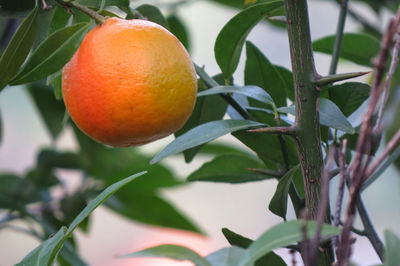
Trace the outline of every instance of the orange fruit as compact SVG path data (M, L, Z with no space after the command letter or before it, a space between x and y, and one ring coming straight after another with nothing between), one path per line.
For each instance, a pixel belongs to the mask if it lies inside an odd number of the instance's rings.
M141 20L127 20L115 18L108 18L103 25L98 25L86 35L78 50L64 68L62 75L62 84L63 98L67 109L72 119L79 128L88 135L99 142L109 145L119 147L141 145L168 136L182 127L189 117L194 107L197 90L196 73L192 62L186 50L176 37L163 27L152 22Z

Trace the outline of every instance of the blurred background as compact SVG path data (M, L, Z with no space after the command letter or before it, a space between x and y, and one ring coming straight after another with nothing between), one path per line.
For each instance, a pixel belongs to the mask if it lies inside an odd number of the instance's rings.
M163 190L162 194L205 232L207 236L201 236L191 233L148 226L127 220L103 207L99 207L92 215L90 229L87 234L76 232L80 254L91 265L105 266L110 265L147 265L192 265L161 259L121 259L114 256L161 244L181 244L191 248L203 255L229 245L221 233L221 227L228 227L234 231L256 239L262 232L282 220L268 210L268 203L274 192L277 184L275 179L254 183L234 185L225 184L193 183L177 188ZM0 108L3 124L3 139L0 145L0 171L22 173L35 163L37 153L40 148L54 145L61 150L73 150L77 148L71 129L65 130L57 142L53 143L30 97L22 87L7 87L0 95ZM180 7L178 13L187 26L190 33L193 60L199 65L204 65L207 72L214 75L219 72L213 53L214 41L225 23L238 12L234 10L208 1L192 1ZM390 168L379 180L364 193L363 200L381 237L385 228L391 228L395 233L400 234L400 210L399 173ZM260 49L272 63L290 68L290 58L287 34L262 21L250 34L248 38ZM18 262L39 243L36 239L22 233L11 230L0 230L0 265L11 265ZM312 38L315 39L335 33L338 14L338 5L329 1L309 1L309 8ZM164 159L163 163L173 170L183 180L194 170L212 157L198 156L191 164L184 163L183 156L180 155ZM353 261L361 265L370 265L377 264L379 260L366 238L358 237L355 245ZM154 154L172 141L173 137L169 137L139 148L148 154ZM78 185L79 176L73 171L63 170L59 174L72 190ZM316 67L321 74L327 74L330 57L316 53ZM363 71L369 69L346 62L340 61L338 72ZM243 57L235 76L235 84L242 84L244 62ZM350 17L346 23L346 32L357 31L357 25ZM234 138L227 136L216 141L241 146ZM358 3L355 7L368 17L370 9ZM332 202L334 202L337 188L337 179L332 182ZM291 258L287 250L279 250L279 254L284 256L289 263ZM294 217L293 210L289 208L289 219ZM157 5L160 1L145 1ZM138 5L144 1L133 1ZM15 225L24 226L16 221ZM357 221L356 226L361 227Z

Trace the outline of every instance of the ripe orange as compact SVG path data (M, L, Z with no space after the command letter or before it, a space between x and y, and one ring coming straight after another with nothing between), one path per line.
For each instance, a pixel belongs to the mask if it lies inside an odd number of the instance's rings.
M81 130L94 139L102 143L119 147L145 144L171 134L183 126L193 110L197 91L196 75L193 64L186 50L176 37L164 28L152 22L141 20L126 20L115 18L108 18L103 25L98 25L86 35L80 47L67 65L63 69L62 77L63 99L72 119Z

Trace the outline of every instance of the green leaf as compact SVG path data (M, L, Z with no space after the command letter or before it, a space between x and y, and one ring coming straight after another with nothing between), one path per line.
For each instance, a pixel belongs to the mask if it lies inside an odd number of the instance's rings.
M206 256L207 261L209 261L212 266L237 266L239 261L245 253L245 250L241 248L235 246L231 246L233 247L223 248L218 250Z
M16 266L37 266L46 265L50 266L54 260L58 252L61 248L64 241L65 241L66 237L67 227L62 227L56 234L52 236L41 244L27 255L20 263L16 264Z
M342 41L342 45L340 53L340 57L361 65L372 66L372 60L378 53L380 49L380 41L369 35L358 33L344 33ZM325 53L330 55L333 53L333 49L336 35L332 35L317 40L313 42L312 47L314 51L319 52Z
M66 233L66 235L70 235L77 226L87 217L101 204L108 198L112 195L117 191L127 184L132 181L136 178L146 173L144 170L143 172L141 172L126 178L108 187L94 199L89 203L73 221L69 227Z
M53 88L54 95L56 99L57 100L59 101L63 99L62 90L62 74L57 72L58 73L52 74L54 75L52 78L51 84Z
M38 201L42 198L41 197L40 192L31 181L20 177L14 174L2 173L4 174L0 174L0 193L3 197L4 201L0 201L0 208L14 209L17 206L13 203L22 204L26 204Z
M76 169L82 168L83 163L82 159L78 154L70 152L59 152L52 149L42 149L39 154L37 158L37 164L39 167L50 168Z
M265 164L269 169L274 170L279 168L277 164L283 165L284 161L278 136L270 134L257 133L251 132L241 131L232 133L232 135L239 140L249 148L254 151L257 155ZM287 147L287 152L289 159L290 165L294 165L298 164L298 159L294 141L289 137L283 137Z
M245 120L220 120L206 123L194 128L182 135L177 138L169 144L151 160L151 165L159 161L164 158L169 156L210 141L227 134L236 131L264 125L253 121Z
M178 137L182 135L191 129L208 122L217 120L221 120L225 114L228 106L227 102L217 95L212 95L205 97L197 98L195 106L193 111L191 115L188 120L182 128L175 133L175 136ZM204 145L200 145L184 151L185 162L190 162L200 150ZM198 90L204 90L203 87L206 88L202 82L199 82Z
M302 173L301 171L296 171L298 172L295 172L292 178L294 185L298 194L301 199L303 199L305 198L305 194L304 183Z
M226 228L223 228L222 231L225 237L231 245L234 245L245 249L249 247L253 241L253 240L250 239L233 232ZM278 255L271 251L272 252L270 252L263 256L255 262L255 266L273 265L274 266L285 266L287 265L282 258L278 256Z
M245 255L241 260L239 265L247 265L254 262L265 254L277 248L284 247L293 243L301 241L303 237L303 233L301 228L304 221L298 220L294 220L279 224L271 228L260 236L260 237L251 244L247 250ZM340 229L327 224L323 224L320 236L323 238L327 238L336 235L340 234ZM313 237L317 226L316 222L312 221L307 221L307 234L308 238Z
M247 36L253 27L262 19L268 16L283 15L283 3L279 0L274 2L256 4L242 11L231 19L222 29L217 37L214 48L215 56L217 62L226 80L229 80L237 67L243 45Z
M182 246L174 245L161 245L146 249L121 256L126 258L128 257L133 258L144 257L167 258L180 261L190 261L197 266L212 266L208 261L192 250L188 248Z
M86 219L96 208L114 193L137 177L146 173L147 172L141 172L126 178L112 185L107 188L88 204L72 222L68 229L63 227L57 232L58 233L41 244L26 256L18 265L24 266L33 265L52 265L52 263L68 237L71 237L72 233L80 223Z
M175 35L189 52L191 47L190 40L189 32L187 30L184 24L179 17L175 14L172 14L174 15L170 15L167 19L167 22L169 26L170 31Z
M273 104L273 101L270 95L265 91L261 88L257 86L218 86L210 89L199 92L197 96L199 97L209 95L228 93L234 93L244 95L262 102L269 104Z
M362 83L354 82L350 82L329 87L329 98L336 104L346 117L350 115L369 97L370 91L370 86L366 84Z
M51 21L50 20L48 31L48 35L50 35L57 31L58 30L66 26L71 16L71 13L67 11L67 9L59 5L57 5L54 10Z
M105 204L112 210L132 220L151 225L159 226L189 231L203 234L200 229L196 226L170 203L156 194L155 192L151 193L144 193L137 190L131 190L123 189Z
M294 86L293 75L291 71L281 66L277 65L273 65L274 67L279 73L286 85L286 89L287 97L294 102Z
M34 81L42 79L60 70L71 58L78 48L86 33L89 29L92 23L79 23L68 27L60 29L52 34L43 42L39 46L29 58L27 62L17 76L12 80L11 84L15 85Z
M145 17L149 20L158 24L162 26L167 29L169 29L168 23L164 17L159 9L155 6L147 4L144 4L136 8L137 12L138 11Z
M37 7L31 11L31 12L23 21L14 35L0 59L0 67L1 71L0 80L0 92L17 73L20 67L25 60L31 49L33 45L35 38L37 30L38 23L37 18L38 9Z
M221 155L216 157L211 161L204 164L197 170L190 175L187 179L189 181L207 181L229 183L242 183L246 182L259 181L271 178L274 178L269 176L258 174L248 169L251 168L262 168L263 164L258 160L251 156L239 155Z
M333 102L329 100L324 98L320 98L320 102L319 113L320 124L340 130L346 133L353 134L356 132L350 123L341 111ZM278 108L278 112L287 113L295 115L295 106L294 105L287 107L282 107Z
M222 232L225 237L230 244L233 245L246 249L246 248L254 241L250 239L236 233L232 231L227 228L222 228Z
M40 82L29 84L28 91L31 96L34 102L41 115L41 119L42 118L52 138L56 139L62 131L63 127L62 121L65 113L65 107L63 103L55 99L54 94L52 88L49 87Z
M400 252L399 254L400 246L400 238L393 233L393 232L389 230L385 230L384 234L385 238L385 255L384 266L396 266L400 265Z
M106 205L116 212L132 220L147 224L185 230L201 233L199 229L187 218L172 205L158 195L158 190L162 188L174 187L182 184L182 181L178 180L168 168L160 164L148 165L150 158L133 149L113 148L109 148L95 142L75 128L75 132L78 137L78 141L81 146L81 155L87 163L86 172L91 176L102 181L105 185L118 181L119 177L146 169L149 173L144 176L135 179L130 186L122 188L113 198L107 201Z
M299 169L299 165L297 165L289 170L282 178L280 178L275 192L269 204L269 210L275 214L281 217L286 221L287 205L288 194L293 175Z
M228 143L227 144L223 143L211 142L213 143L209 143L202 148L201 153L201 154L210 155L217 155L230 154L247 155L251 154L251 153L240 147L233 146Z
M319 112L320 116L321 124L340 130L344 132L352 134L355 133L355 130L347 119L343 114L339 108L331 101L327 99L321 98L320 97L320 101ZM321 122L323 121L324 123Z
M260 87L264 89L273 99L277 106L286 106L286 92L288 89L283 79L278 71L269 61L259 49L255 45L248 41L246 43L246 54L247 56L245 68L245 85L255 85Z

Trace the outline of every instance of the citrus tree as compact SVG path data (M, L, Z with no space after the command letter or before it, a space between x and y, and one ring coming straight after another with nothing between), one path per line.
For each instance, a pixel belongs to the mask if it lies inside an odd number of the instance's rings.
M383 265L400 265L400 239L391 231L385 231L385 245L375 229L360 195L392 164L399 166L400 134L397 117L399 100L396 90L400 80L398 67L400 14L397 0L378 1L362 0L378 19L384 13L392 16L386 26L373 24L355 9L349 8L347 0L336 1L340 10L336 34L311 41L307 0L270 1L216 0L212 1L237 11L220 31L213 51L221 73L215 76L208 75L207 67L192 63L186 50L190 50L189 32L175 11L189 0L170 3L168 14L152 5L126 0L0 0L1 29L0 90L12 90L14 85L24 85L31 96L54 141L65 128L72 128L79 148L76 152L50 148L40 150L35 165L24 174L0 173L0 201L2 229L15 219L40 226L40 231L33 229L27 232L44 241L21 261L18 265L51 265L57 260L60 265L86 265L77 252L73 233L76 228L87 231L91 212L101 204L127 218L146 224L201 233L200 229L160 195L159 189L184 185L161 160L169 156L182 153L186 163L195 160L197 154L210 153L215 157L187 177L187 182L220 182L237 184L272 179L278 179L277 189L268 205L271 212L282 218L283 222L265 231L259 238L252 240L226 228L222 231L230 245L204 257L183 246L162 245L131 253L126 257L163 257L191 261L196 265L286 265L285 261L273 251L278 248L286 248L299 253L305 265L349 265L354 233L367 237ZM288 33L292 68L287 69L269 60L254 44L246 40L249 33L260 21L268 21L270 26ZM58 200L53 199L52 188L63 186L57 174L60 169L76 169L82 173L82 187ZM173 133L176 138L151 159L133 146L150 142ZM314 51L332 56L328 75L322 75L314 65ZM335 73L340 58L371 69L367 72ZM209 142L229 133L248 148L243 150L224 145L212 146ZM245 52L244 84L236 84L234 76L243 48ZM345 21L349 16L359 23L360 32L344 32ZM339 179L336 198L329 194L330 180ZM289 198L297 219L286 221ZM353 227L355 217L360 217L364 229L358 230ZM347 80L367 74L369 78L364 83ZM343 194L347 190L350 197L344 203ZM331 210L330 201L336 202Z

